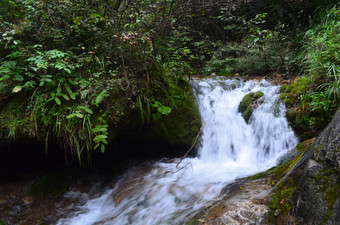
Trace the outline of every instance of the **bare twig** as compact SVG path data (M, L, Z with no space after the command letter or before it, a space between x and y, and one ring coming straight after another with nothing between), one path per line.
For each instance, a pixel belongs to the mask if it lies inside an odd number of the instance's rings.
M176 171L171 173L174 174L180 171L185 168L189 165L191 165L192 168L192 163L191 162L187 163L187 164Z
M200 134L203 129L201 126L199 133L198 133L194 142L190 148L186 153L181 159L176 166L177 169L178 166L189 153L193 148L195 145L197 141L199 136L200 136Z

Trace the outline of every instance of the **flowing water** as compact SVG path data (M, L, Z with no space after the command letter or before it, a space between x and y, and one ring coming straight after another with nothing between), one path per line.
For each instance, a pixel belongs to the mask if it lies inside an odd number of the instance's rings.
M203 130L200 140L197 157L184 159L177 169L176 165L180 159L170 159L146 163L136 168L132 169L119 180L113 188L109 188L93 195L76 192L66 193L65 198L75 199L79 202L72 206L68 215L58 221L58 225L115 224L119 225L130 224L184 224L186 219L213 202L221 198L220 191L228 184L239 178L254 174L267 169L275 165L278 158L294 147L297 143L297 139L285 119L285 106L279 101L278 86L270 85L267 81L256 82L250 81L244 82L239 80L220 77L193 80L192 84L202 118ZM239 104L245 95L257 91L263 91L265 100L256 108L247 124L238 111Z

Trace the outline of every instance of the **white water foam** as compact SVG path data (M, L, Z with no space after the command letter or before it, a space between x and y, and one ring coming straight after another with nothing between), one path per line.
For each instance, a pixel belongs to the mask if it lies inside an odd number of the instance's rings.
M284 105L279 101L278 86L272 85L265 81L257 82L250 81L244 82L239 80L220 77L193 80L192 84L202 118L203 132L197 157L184 159L177 169L176 166L180 159L165 160L147 164L131 170L121 178L114 188L105 191L96 197L90 198L84 203L73 206L74 211L65 218L59 220L57 225L80 225L101 224L105 225L144 224L183 224L186 218L193 215L201 209L222 197L220 193L224 186L238 178L254 174L274 166L278 158L294 147L297 143L297 139L284 117L285 109ZM237 109L244 95L261 90L264 94L264 101L256 108L247 124ZM69 193L65 196L76 199L79 193Z

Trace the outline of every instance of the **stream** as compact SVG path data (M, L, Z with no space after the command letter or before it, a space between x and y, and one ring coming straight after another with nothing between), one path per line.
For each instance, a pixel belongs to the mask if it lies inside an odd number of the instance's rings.
M268 169L276 165L278 159L294 147L298 141L293 131L288 125L285 115L285 106L279 99L279 86L275 86L264 80L258 82L218 77L199 79L193 79L191 83L201 115L203 127L200 139L196 144L197 156L192 158L186 158L176 167L180 159L164 159L154 162L148 162L131 169L112 185L105 188L101 187L93 187L89 193L72 191L65 194L64 198L74 202L71 206L61 209L57 212L59 220L57 225L119 225L132 224L136 225L169 224L184 224L193 216L203 208L222 198L221 191L226 185L232 183L235 179L245 177ZM237 109L244 95L261 90L264 94L264 101L256 108L247 124Z

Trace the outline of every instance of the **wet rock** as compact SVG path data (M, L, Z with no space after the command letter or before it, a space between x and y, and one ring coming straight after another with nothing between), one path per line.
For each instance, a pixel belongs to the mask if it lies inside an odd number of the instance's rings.
M294 150L288 152L282 156L277 160L277 165L279 166L284 164L290 161L298 156L298 152L294 149Z
M242 115L247 123L248 123L251 116L255 108L257 108L259 104L261 104L263 101L263 92L259 91L257 92L252 92L244 96L238 108L238 111L243 114Z
M340 174L339 176L340 168L339 160L340 146L340 110L338 110L333 119L323 132L319 135L309 149L307 150L305 155L310 156L303 170L297 190L293 197L295 206L292 211L292 214L299 218L302 224L340 224Z
M271 185L267 178L263 178L256 180L241 179L232 184L229 184L221 193L225 194L225 198L207 209L206 208L206 213L200 213L200 220L205 222L203 224L223 224L227 225L246 224L251 225L264 224L267 220L270 211L268 205L270 194Z
M61 174L54 174L52 175L47 175L40 178L33 183L30 188L29 193L30 195L41 198L57 198L59 197L66 192L71 182L71 178L65 175Z

